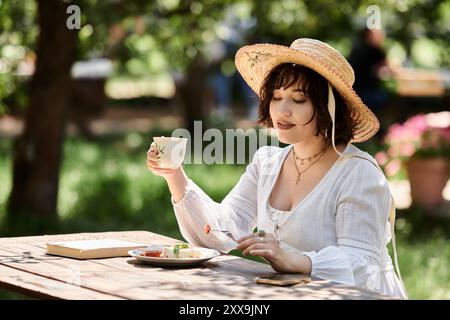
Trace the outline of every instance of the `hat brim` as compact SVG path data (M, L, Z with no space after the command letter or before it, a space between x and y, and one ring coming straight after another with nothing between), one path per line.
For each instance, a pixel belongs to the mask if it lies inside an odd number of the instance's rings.
M293 63L305 66L315 71L320 74L329 81L332 86L337 90L350 110L350 113L355 125L354 132L354 138L349 142L362 142L367 140L374 136L379 129L380 125L378 119L369 108L365 105L361 99L353 89L351 84L342 76L340 70L323 61L319 55L313 55L308 52L304 52L281 45L269 44L256 44L245 46L239 49L236 54L235 59L236 68L246 82L259 97L261 86L265 78L272 69L277 66L284 63Z

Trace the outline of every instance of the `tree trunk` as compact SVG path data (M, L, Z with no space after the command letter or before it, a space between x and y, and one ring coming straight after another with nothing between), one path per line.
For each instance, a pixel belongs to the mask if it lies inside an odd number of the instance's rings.
M194 121L204 121L205 117L207 84L207 77L208 69L205 63L199 54L196 59L193 60L187 69L185 76L181 80L176 82L176 89L179 96L185 112L185 118L187 122L187 128L193 135L194 131ZM204 123L202 127L206 127Z
M23 134L15 141L13 167L13 185L8 204L8 217L23 214L40 217L56 217L59 177L59 173L65 129L67 100L70 94L70 71L74 60L77 37L76 30L69 30L66 25L66 20L69 15L65 13L67 4L60 0L37 0L38 8L38 20L40 31L37 46L37 57L36 68L31 81L30 100L25 116L25 126Z

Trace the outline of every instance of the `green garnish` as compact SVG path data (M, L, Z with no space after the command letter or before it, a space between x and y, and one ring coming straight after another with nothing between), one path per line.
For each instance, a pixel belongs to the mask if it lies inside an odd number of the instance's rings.
M173 250L174 254L178 256L179 254L180 249L185 249L189 248L189 244L185 243L181 243L183 244L176 244L175 243L174 248Z

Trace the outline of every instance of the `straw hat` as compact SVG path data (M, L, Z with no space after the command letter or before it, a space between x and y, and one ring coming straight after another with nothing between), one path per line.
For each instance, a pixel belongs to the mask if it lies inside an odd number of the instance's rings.
M329 81L329 100L328 107L333 123L333 146L334 144L334 132L335 126L334 122L335 104L331 86L335 88L340 94L344 101L350 109L351 116L355 124L354 137L350 142L362 142L367 140L377 133L379 129L379 122L377 118L356 93L352 87L355 80L354 72L351 66L343 56L336 50L327 44L315 39L301 38L296 40L288 47L280 45L268 44L257 44L245 46L239 49L235 58L235 62L237 69L247 83L259 96L261 87L265 78L273 68L283 63L293 63L305 66L317 72Z

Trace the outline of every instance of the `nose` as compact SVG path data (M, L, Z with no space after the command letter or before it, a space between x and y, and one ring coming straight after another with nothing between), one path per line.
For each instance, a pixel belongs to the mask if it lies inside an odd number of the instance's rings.
M286 117L290 117L292 115L292 111L289 105L288 101L283 100L279 105L278 112L278 113L283 116Z

